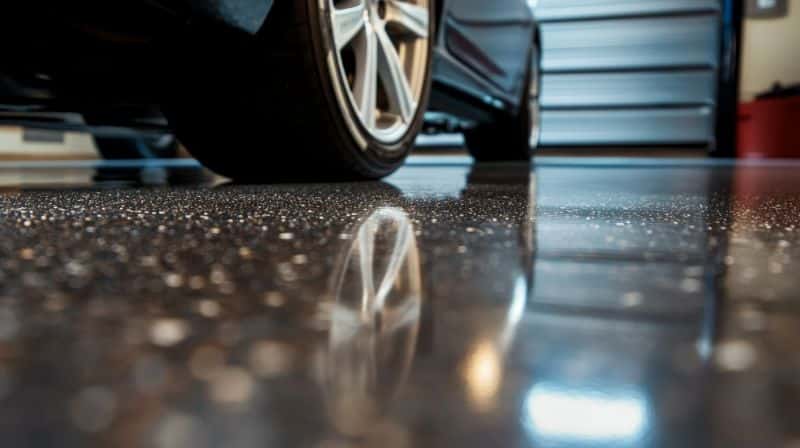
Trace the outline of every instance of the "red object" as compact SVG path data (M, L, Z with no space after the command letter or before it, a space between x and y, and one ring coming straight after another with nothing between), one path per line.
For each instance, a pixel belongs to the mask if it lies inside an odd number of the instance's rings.
M738 143L737 153L739 158L800 158L800 96L788 96L790 97L761 99L739 105Z

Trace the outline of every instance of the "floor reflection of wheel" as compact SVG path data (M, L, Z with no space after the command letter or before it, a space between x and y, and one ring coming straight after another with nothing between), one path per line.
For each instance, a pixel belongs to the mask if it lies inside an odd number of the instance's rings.
M300 0L277 2L258 38L252 41L236 36L226 38L222 36L189 38L187 44L186 75L175 80L167 106L168 114L181 140L195 157L219 174L242 180L272 180L314 178L378 178L389 174L402 164L421 127L430 87L434 0ZM252 163L255 154L264 154L269 163Z
M532 149L538 145L540 128L539 99L540 78L539 73L539 46L534 44L531 56L531 65L526 83L528 87L523 93L519 110L514 114L502 116L492 123L479 125L475 128L465 131L464 135L467 148L472 156L478 161L526 161L530 159Z
M405 382L413 360L421 320L422 304L422 292L419 253L411 220L403 211L393 208L380 208L359 225L348 248L336 269L333 279L334 302L331 313L327 364L324 388L328 413L334 427L342 436L357 437L374 428L391 400Z

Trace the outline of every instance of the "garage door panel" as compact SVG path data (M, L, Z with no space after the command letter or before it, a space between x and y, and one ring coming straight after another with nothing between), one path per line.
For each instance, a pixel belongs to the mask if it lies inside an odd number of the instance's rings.
M536 12L537 19L541 21L583 19L616 16L628 16L658 14L664 14L711 11L719 11L719 0L714 0L539 0Z
M703 104L710 105L714 103L716 86L715 73L708 69L699 71L661 72L584 73L544 75L542 79L542 94L540 98L542 107L569 107L676 105Z
M716 15L682 17L583 21L541 24L542 44L542 68L544 72L635 69L691 66L716 67L719 47L717 32L720 24Z
M597 110L544 110L541 115L541 145L568 146L594 145L600 143L607 144L640 145L669 144L697 144L708 143L713 131L713 113L711 107L697 107L693 108L653 109Z

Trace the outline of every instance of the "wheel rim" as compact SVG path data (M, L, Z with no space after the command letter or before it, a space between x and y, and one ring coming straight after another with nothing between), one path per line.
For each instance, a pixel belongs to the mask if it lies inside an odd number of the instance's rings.
M374 138L385 143L398 141L407 133L417 113L427 72L430 13L429 0L327 0L337 66L334 74L345 88L351 106L363 127Z

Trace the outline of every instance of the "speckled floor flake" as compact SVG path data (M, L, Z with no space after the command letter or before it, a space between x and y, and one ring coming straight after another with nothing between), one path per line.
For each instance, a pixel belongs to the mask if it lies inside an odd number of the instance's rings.
M710 446L787 446L800 440L800 293L800 166L628 166L542 165L537 167L414 164L382 182L332 184L131 186L68 185L57 188L19 184L0 193L0 445L17 447L259 447Z

